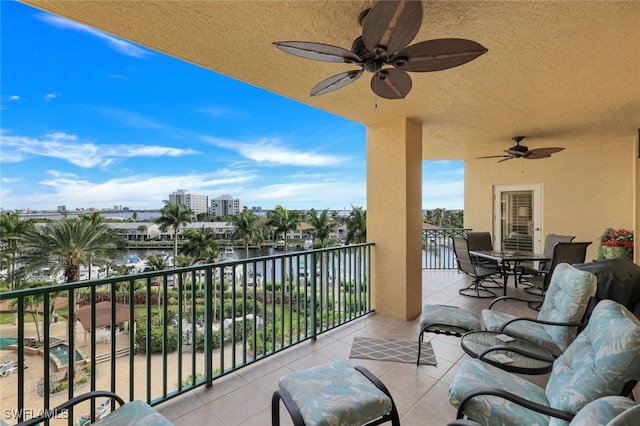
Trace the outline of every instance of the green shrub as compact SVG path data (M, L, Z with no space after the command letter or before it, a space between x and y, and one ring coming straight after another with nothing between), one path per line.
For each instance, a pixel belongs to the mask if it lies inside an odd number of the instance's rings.
M161 353L163 350L163 327L152 325L151 330L151 342L149 351L153 353ZM139 349L144 352L148 351L146 346L147 328L146 319L142 317L138 321L136 327L136 341ZM167 327L167 351L170 352L176 351L178 347L178 337L176 328L172 327Z

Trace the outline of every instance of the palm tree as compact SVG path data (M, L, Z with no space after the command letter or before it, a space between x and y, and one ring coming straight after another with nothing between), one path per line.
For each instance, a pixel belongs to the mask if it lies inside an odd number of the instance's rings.
M360 243L366 242L366 211L364 211L362 207L356 207L352 206L352 210L346 220L347 230L347 243L353 242Z
M165 257L161 257L156 254L153 254L147 258L147 262L150 271L158 271L168 269L169 265ZM162 324L162 319L161 315L162 311L161 308L161 304L162 276L158 275L156 278L156 284L158 288L158 295L157 299L158 305L158 317L159 321L158 324Z
M9 290L16 288L15 273L16 260L19 254L20 248L20 238L26 231L34 226L32 221L23 221L17 213L13 212L4 212L0 214L0 240L3 246L3 253L6 257L9 283L8 284Z
M277 205L274 210L269 211L267 214L267 224L275 228L275 234L284 233L284 251L287 252L287 234L289 231L296 230L302 219L301 214L297 211L289 211L281 205Z
M241 239L245 248L246 258L249 258L249 245L255 240L257 233L257 223L258 217L250 210L245 207L234 219L233 222L235 226L235 230L233 235L233 239Z
M80 265L88 265L90 261L107 262L125 255L125 240L104 223L95 223L89 220L67 219L62 219L28 230L20 239L25 249L20 261L24 264L23 273L37 270L46 267L50 268L53 273L64 270L65 282L74 282L80 279Z
M100 224L105 223L106 219L98 212L94 212L87 214L81 215L79 219L88 221L96 226ZM91 280L92 278L92 265L91 256L89 253L88 259L88 263L87 267L88 273L88 279Z
M62 219L28 230L21 238L24 250L21 261L24 265L22 273L38 270L47 267L54 274L60 270L64 270L65 282L77 282L80 277L80 265L88 265L92 260L106 263L125 254L125 240L104 223L89 220L67 219ZM69 306L75 307L75 289L72 298L69 302ZM55 297L50 305L50 312L53 313L55 308ZM71 348L71 353L75 353L75 348Z
M318 212L314 209L310 209L307 214L307 220L313 229L311 233L314 237L314 238L318 240L320 247L325 248L327 244L332 227L332 222L329 216L329 211L325 209L318 216Z
M215 231L211 228L202 228L198 230L188 229L184 234L187 240L182 247L181 253L191 257L198 261L206 263L212 263L218 258L220 250Z
M164 232L170 227L172 227L174 247L173 253L174 257L178 255L178 236L180 227L192 222L193 215L193 211L181 203L175 203L165 200L164 205L160 212L162 216L155 220L155 223L159 225L160 229Z
M329 215L329 211L325 209L319 215L315 209L310 209L307 214L307 220L313 229L312 234L318 241L321 248L326 247L332 227L332 221ZM321 283L328 283L328 275L326 266L327 264L327 253L322 251L320 268L321 274ZM324 300L325 308L328 301L328 285L321 285L322 300Z

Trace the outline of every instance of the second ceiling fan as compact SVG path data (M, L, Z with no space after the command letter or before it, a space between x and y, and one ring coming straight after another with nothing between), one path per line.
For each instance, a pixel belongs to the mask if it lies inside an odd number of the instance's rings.
M322 81L312 88L310 94L312 96L328 93L341 88L357 80L365 71L373 74L371 81L371 88L378 96L389 99L403 99L412 88L412 80L407 72L426 72L443 70L455 67L470 61L487 52L487 49L475 41L455 38L435 39L420 42L407 47L417 34L422 24L423 10L421 1L402 0L398 1L380 1L360 14L359 22L362 26L362 36L355 39L350 50L341 47L314 42L296 41L285 41L272 43L285 52L304 58L328 62L347 63L357 65L360 69L343 72Z
M482 157L478 157L475 159L498 158L503 158L497 162L507 161L513 158L534 159L539 159L551 157L551 154L564 150L564 148L554 147L539 148L530 150L525 146L519 144L526 137L522 136L517 136L512 138L516 143L516 145L504 151L507 155L488 156Z

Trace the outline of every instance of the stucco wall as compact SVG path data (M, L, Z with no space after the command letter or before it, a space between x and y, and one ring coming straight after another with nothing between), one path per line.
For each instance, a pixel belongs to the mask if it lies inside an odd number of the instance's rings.
M493 234L493 184L517 184L542 183L543 238L550 233L576 235L575 241L593 241L587 253L587 262L595 259L599 238L606 227L633 229L637 221L635 214L637 203L636 185L638 164L635 141L627 143L568 149L554 155L550 158L537 160L514 159L500 163L493 159L465 161L465 227L477 230L490 230Z

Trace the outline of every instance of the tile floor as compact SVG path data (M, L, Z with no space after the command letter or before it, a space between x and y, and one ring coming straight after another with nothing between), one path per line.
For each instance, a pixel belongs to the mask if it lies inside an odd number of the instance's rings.
M341 358L348 358L354 336L363 336L417 341L419 326L419 317L408 322L372 314L319 336L316 341L307 341L215 381L211 388L200 388L155 407L178 426L203 424L225 426L242 425L265 426L271 425L271 396L280 377L288 372L300 370ZM357 359L350 360L353 364L365 366L382 380L391 392L398 408L403 426L422 425L445 425L455 418L455 410L449 403L447 391L459 365L467 356L460 347L459 338L441 335L426 334L424 339L430 339L437 359L437 366L431 366ZM423 304L448 304L478 310L486 308L493 299L478 299L458 295L458 290L468 285L470 278L455 271L423 270ZM503 302L503 311L522 316L535 317L538 313L527 308L526 304L514 302ZM291 421L285 409L281 407L281 425L292 425ZM543 386L549 375L525 377ZM524 294L510 282L508 291L510 296L518 296Z

